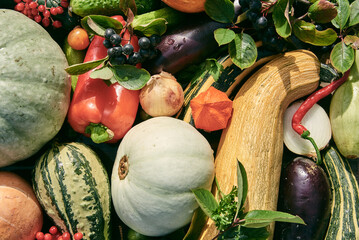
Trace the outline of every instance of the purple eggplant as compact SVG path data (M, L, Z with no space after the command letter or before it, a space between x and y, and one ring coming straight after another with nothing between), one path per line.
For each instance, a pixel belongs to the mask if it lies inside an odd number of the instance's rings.
M191 18L191 20L186 22L183 26L163 36L160 43L155 48L159 50L159 54L155 58L144 63L142 66L152 74L156 74L162 71L165 71L174 74L192 64L197 64L201 62L220 48L214 37L214 31L219 28L226 28L232 24L229 24L217 22L209 18L206 14L203 13ZM235 11L237 17L240 7L235 1Z
M288 223L277 223L275 227L275 239L282 240L292 240L296 239L305 240L321 240L324 236L329 222L331 207L331 190L329 181L327 176L323 169L313 161L307 158L301 157L296 157L292 162L287 165L282 173L280 188L280 193L278 205L278 210L281 211L300 216L307 225Z

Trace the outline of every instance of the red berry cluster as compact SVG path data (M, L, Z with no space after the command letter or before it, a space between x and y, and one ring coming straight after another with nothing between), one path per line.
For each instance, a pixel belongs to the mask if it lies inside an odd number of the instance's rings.
M59 6L50 8L46 6L46 0L44 5L40 4L38 4L38 0L14 0L16 4L15 9L16 10L22 13L31 19L32 19L38 23L41 23L44 27L48 27L51 23L54 28L58 28L62 27L62 23L58 20L53 20L51 16L55 16L63 13L64 12L64 8L67 8L69 4L67 0L61 0Z
M35 239L38 240L71 240L71 236L70 233L66 232L65 232L62 234L59 232L56 226L52 226L49 230L49 233L37 232L35 236ZM76 240L80 240L83 238L83 234L79 232L75 234L74 233L73 239Z

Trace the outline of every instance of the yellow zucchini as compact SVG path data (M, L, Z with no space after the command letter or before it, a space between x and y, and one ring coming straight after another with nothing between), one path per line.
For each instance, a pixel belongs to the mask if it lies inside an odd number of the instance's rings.
M245 205L247 211L256 209L269 210L276 210L278 196L283 150L283 114L288 105L295 100L311 93L316 90L319 84L320 63L317 58L312 52L305 50L297 50L282 54L266 64L253 74L240 88L233 101L233 115L227 128L223 130L215 160L217 181L223 193L228 193L237 182L236 170L237 159L243 164L246 170L248 179L248 196ZM203 230L199 239L204 240L212 239L218 233L213 222L209 219ZM269 229L272 239L274 227L273 223ZM214 185L213 192L217 198L217 190Z

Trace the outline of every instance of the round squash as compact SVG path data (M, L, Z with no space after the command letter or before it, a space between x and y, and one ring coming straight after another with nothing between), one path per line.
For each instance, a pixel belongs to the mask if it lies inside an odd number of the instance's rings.
M27 158L35 153L58 133L64 121L69 106L71 85L69 76L64 69L69 65L61 48L41 26L23 14L13 10L0 9L0 115L0 167L6 166Z
M190 223L194 210L199 206L191 189L201 188L210 189L214 176L214 162L213 151L204 136L197 131L193 126L181 120L170 117L154 117L131 128L120 143L115 162L113 167L111 184L112 198L117 215L127 225L138 233L148 236L162 236L170 233Z
M176 10L187 13L196 13L205 11L205 6L204 8L205 0L162 0L165 4Z
M21 240L35 240L35 234L42 229L43 221L43 215L41 207L37 200L30 184L15 173L7 172L0 172L0 240L8 240L12 239Z

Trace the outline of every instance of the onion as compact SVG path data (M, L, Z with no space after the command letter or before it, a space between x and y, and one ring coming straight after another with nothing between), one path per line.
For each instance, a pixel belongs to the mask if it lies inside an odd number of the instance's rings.
M146 85L146 86L141 89L140 96L140 103L143 110L149 115L153 117L160 116L172 116L178 112L181 108L183 104L184 100L184 95L182 86L178 83L175 77L169 73L165 72L161 72L161 73L151 76L151 78Z
M331 139L332 135L331 126L330 121L328 115L324 109L318 104L314 104L312 108L308 111L300 123L304 126L309 130L311 136L317 144L319 151L326 147ZM302 138L298 133L293 130L292 125L292 118L294 114L302 103L302 101L296 101L291 105L287 108L284 114L283 128L284 138L284 143L289 150L296 154L311 157L315 157L316 153L314 148L311 142L307 140Z

